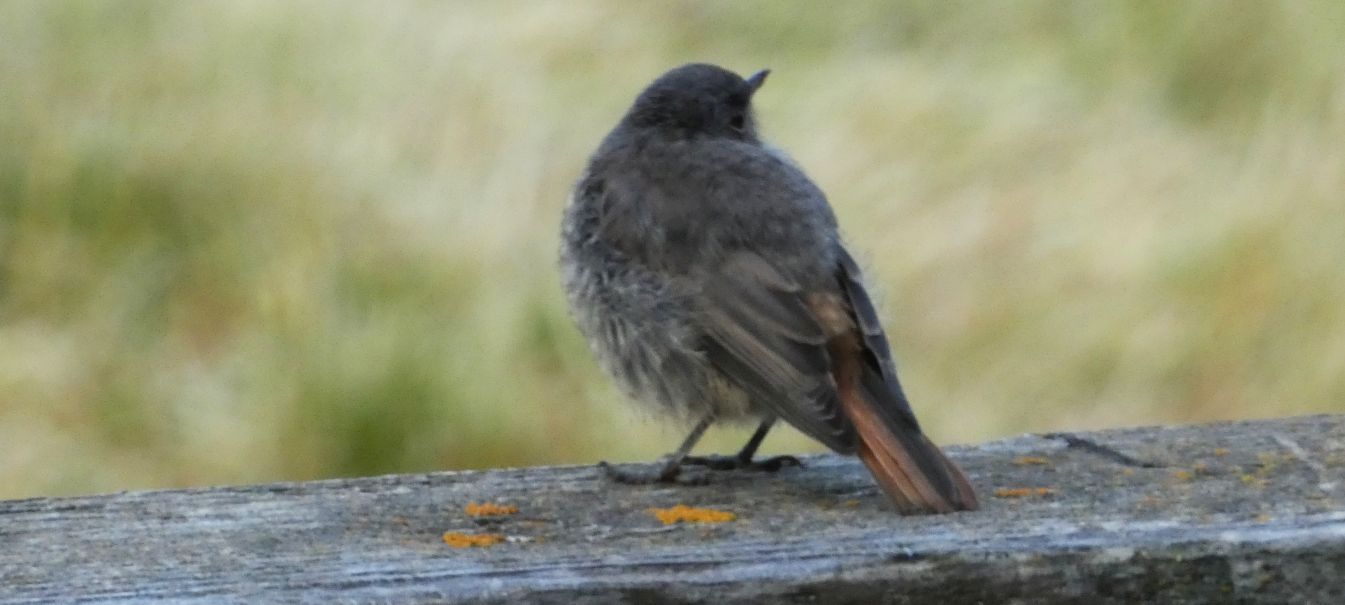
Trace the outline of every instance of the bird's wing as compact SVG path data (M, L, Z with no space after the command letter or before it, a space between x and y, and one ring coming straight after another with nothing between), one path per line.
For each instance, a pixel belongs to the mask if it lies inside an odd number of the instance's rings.
M835 287L809 292L785 277L760 255L738 251L703 285L707 356L717 369L750 393L754 400L808 435L838 451L858 454L899 509L905 512L947 512L977 508L975 495L965 476L921 431L900 386L886 339L853 259L842 248L835 271Z
M911 430L920 431L918 423L897 377L894 360L883 328L877 316L877 312L862 282L860 268L851 255L842 247L838 247L839 264L837 275L862 339L861 353L869 374L868 381L882 384L891 395L887 400L888 405L884 406L884 411L893 421L908 423Z
M828 335L808 304L807 295L799 285L783 275L761 256L751 252L740 251L732 254L720 268L705 278L701 286L705 304L702 315L707 336L704 344L708 358L721 373L750 394L755 401L806 434L840 453L853 453L856 443L854 429L840 405L827 346Z

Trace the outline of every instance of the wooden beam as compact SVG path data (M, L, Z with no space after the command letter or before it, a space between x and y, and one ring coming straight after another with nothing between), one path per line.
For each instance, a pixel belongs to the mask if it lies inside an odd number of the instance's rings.
M1319 416L1253 422L1119 430L1088 434L1027 436L950 450L982 495L983 511L940 516L895 516L857 460L832 456L808 457L804 466L771 473L710 472L700 485L627 486L610 483L592 466L457 472L0 502L0 603L136 602L241 603L620 602L753 602L956 603L1075 600L1091 602L1341 602L1345 591L1345 416ZM686 514L712 521L711 510L733 514L733 520L663 524L652 511L682 505L705 509ZM472 516L464 510L472 502L518 507L512 515Z

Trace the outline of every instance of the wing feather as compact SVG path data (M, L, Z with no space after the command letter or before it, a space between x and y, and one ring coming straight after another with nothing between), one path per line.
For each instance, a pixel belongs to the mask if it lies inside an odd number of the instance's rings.
M840 406L831 372L831 361L826 348L827 336L806 304L801 287L784 276L758 255L750 252L737 252L720 269L705 278L702 287L706 303L703 317L707 335L706 351L709 359L721 373L747 391L757 403L805 433L838 452L853 453L855 445L854 429Z

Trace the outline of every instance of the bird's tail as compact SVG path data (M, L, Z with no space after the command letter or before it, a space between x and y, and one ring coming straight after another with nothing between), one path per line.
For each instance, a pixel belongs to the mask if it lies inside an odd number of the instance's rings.
M910 426L898 416L889 412L893 407L883 405L882 398L896 396L878 377L871 374L855 380L847 380L851 388L840 388L840 399L847 415L855 427L859 440L857 454L902 514L943 513L978 509L978 501L966 476L950 459L915 426Z

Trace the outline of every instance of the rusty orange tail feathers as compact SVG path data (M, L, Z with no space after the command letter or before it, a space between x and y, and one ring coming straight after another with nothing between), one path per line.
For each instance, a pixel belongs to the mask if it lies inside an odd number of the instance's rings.
M944 513L978 509L978 502L969 482L961 470L922 434L912 435L905 439L898 437L883 423L875 418L866 403L860 403L851 398L841 398L855 424L860 441L858 455L900 512L905 514ZM925 467L937 469L930 473Z
M857 355L846 355L835 369L839 398L847 416L854 425L859 439L857 454L898 509L903 514L945 513L978 509L978 501L966 475L943 452L915 427L902 426L877 406L874 396L882 396L881 383L874 385L878 389L866 389Z

